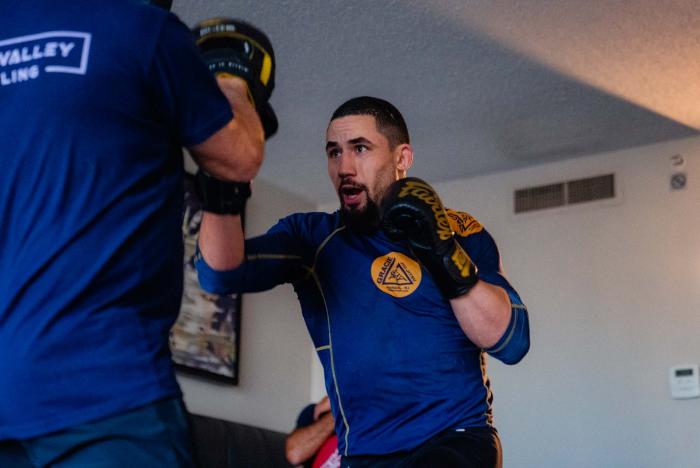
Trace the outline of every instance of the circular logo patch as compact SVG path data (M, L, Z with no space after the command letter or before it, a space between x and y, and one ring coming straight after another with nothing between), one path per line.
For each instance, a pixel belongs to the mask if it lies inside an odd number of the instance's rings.
M397 252L391 252L383 256L376 258L371 265L371 272L373 283L382 291L394 297L404 297L409 295L417 289L421 281L422 275L420 266L416 261L405 255Z

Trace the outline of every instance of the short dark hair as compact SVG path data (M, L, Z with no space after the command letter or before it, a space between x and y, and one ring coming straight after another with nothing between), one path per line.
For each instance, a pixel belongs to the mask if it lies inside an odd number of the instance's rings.
M334 112L331 117L331 121L342 117L354 115L370 115L374 117L378 131L384 135L389 141L390 148L395 148L398 144L410 143L409 135L407 127L403 117L397 108L387 101L379 98L367 96L361 96L350 99L339 106Z

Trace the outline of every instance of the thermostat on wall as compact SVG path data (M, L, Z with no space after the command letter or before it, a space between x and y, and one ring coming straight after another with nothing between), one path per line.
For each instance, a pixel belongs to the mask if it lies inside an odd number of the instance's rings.
M680 365L671 367L670 372L670 379L671 395L673 399L682 399L700 397L700 384L699 365Z

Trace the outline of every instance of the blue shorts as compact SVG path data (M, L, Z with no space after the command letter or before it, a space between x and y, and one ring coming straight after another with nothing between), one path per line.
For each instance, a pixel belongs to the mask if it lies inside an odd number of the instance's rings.
M187 415L182 400L176 397L150 404L134 410L44 436L20 441L0 441L0 467L24 468L53 467L107 468L140 467L194 467Z

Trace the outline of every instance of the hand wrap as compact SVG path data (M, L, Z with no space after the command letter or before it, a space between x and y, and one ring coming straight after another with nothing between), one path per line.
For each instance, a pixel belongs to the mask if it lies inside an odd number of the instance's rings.
M219 180L200 169L196 175L196 190L204 211L222 215L240 215L243 211L247 200L251 195L250 182L227 182Z

